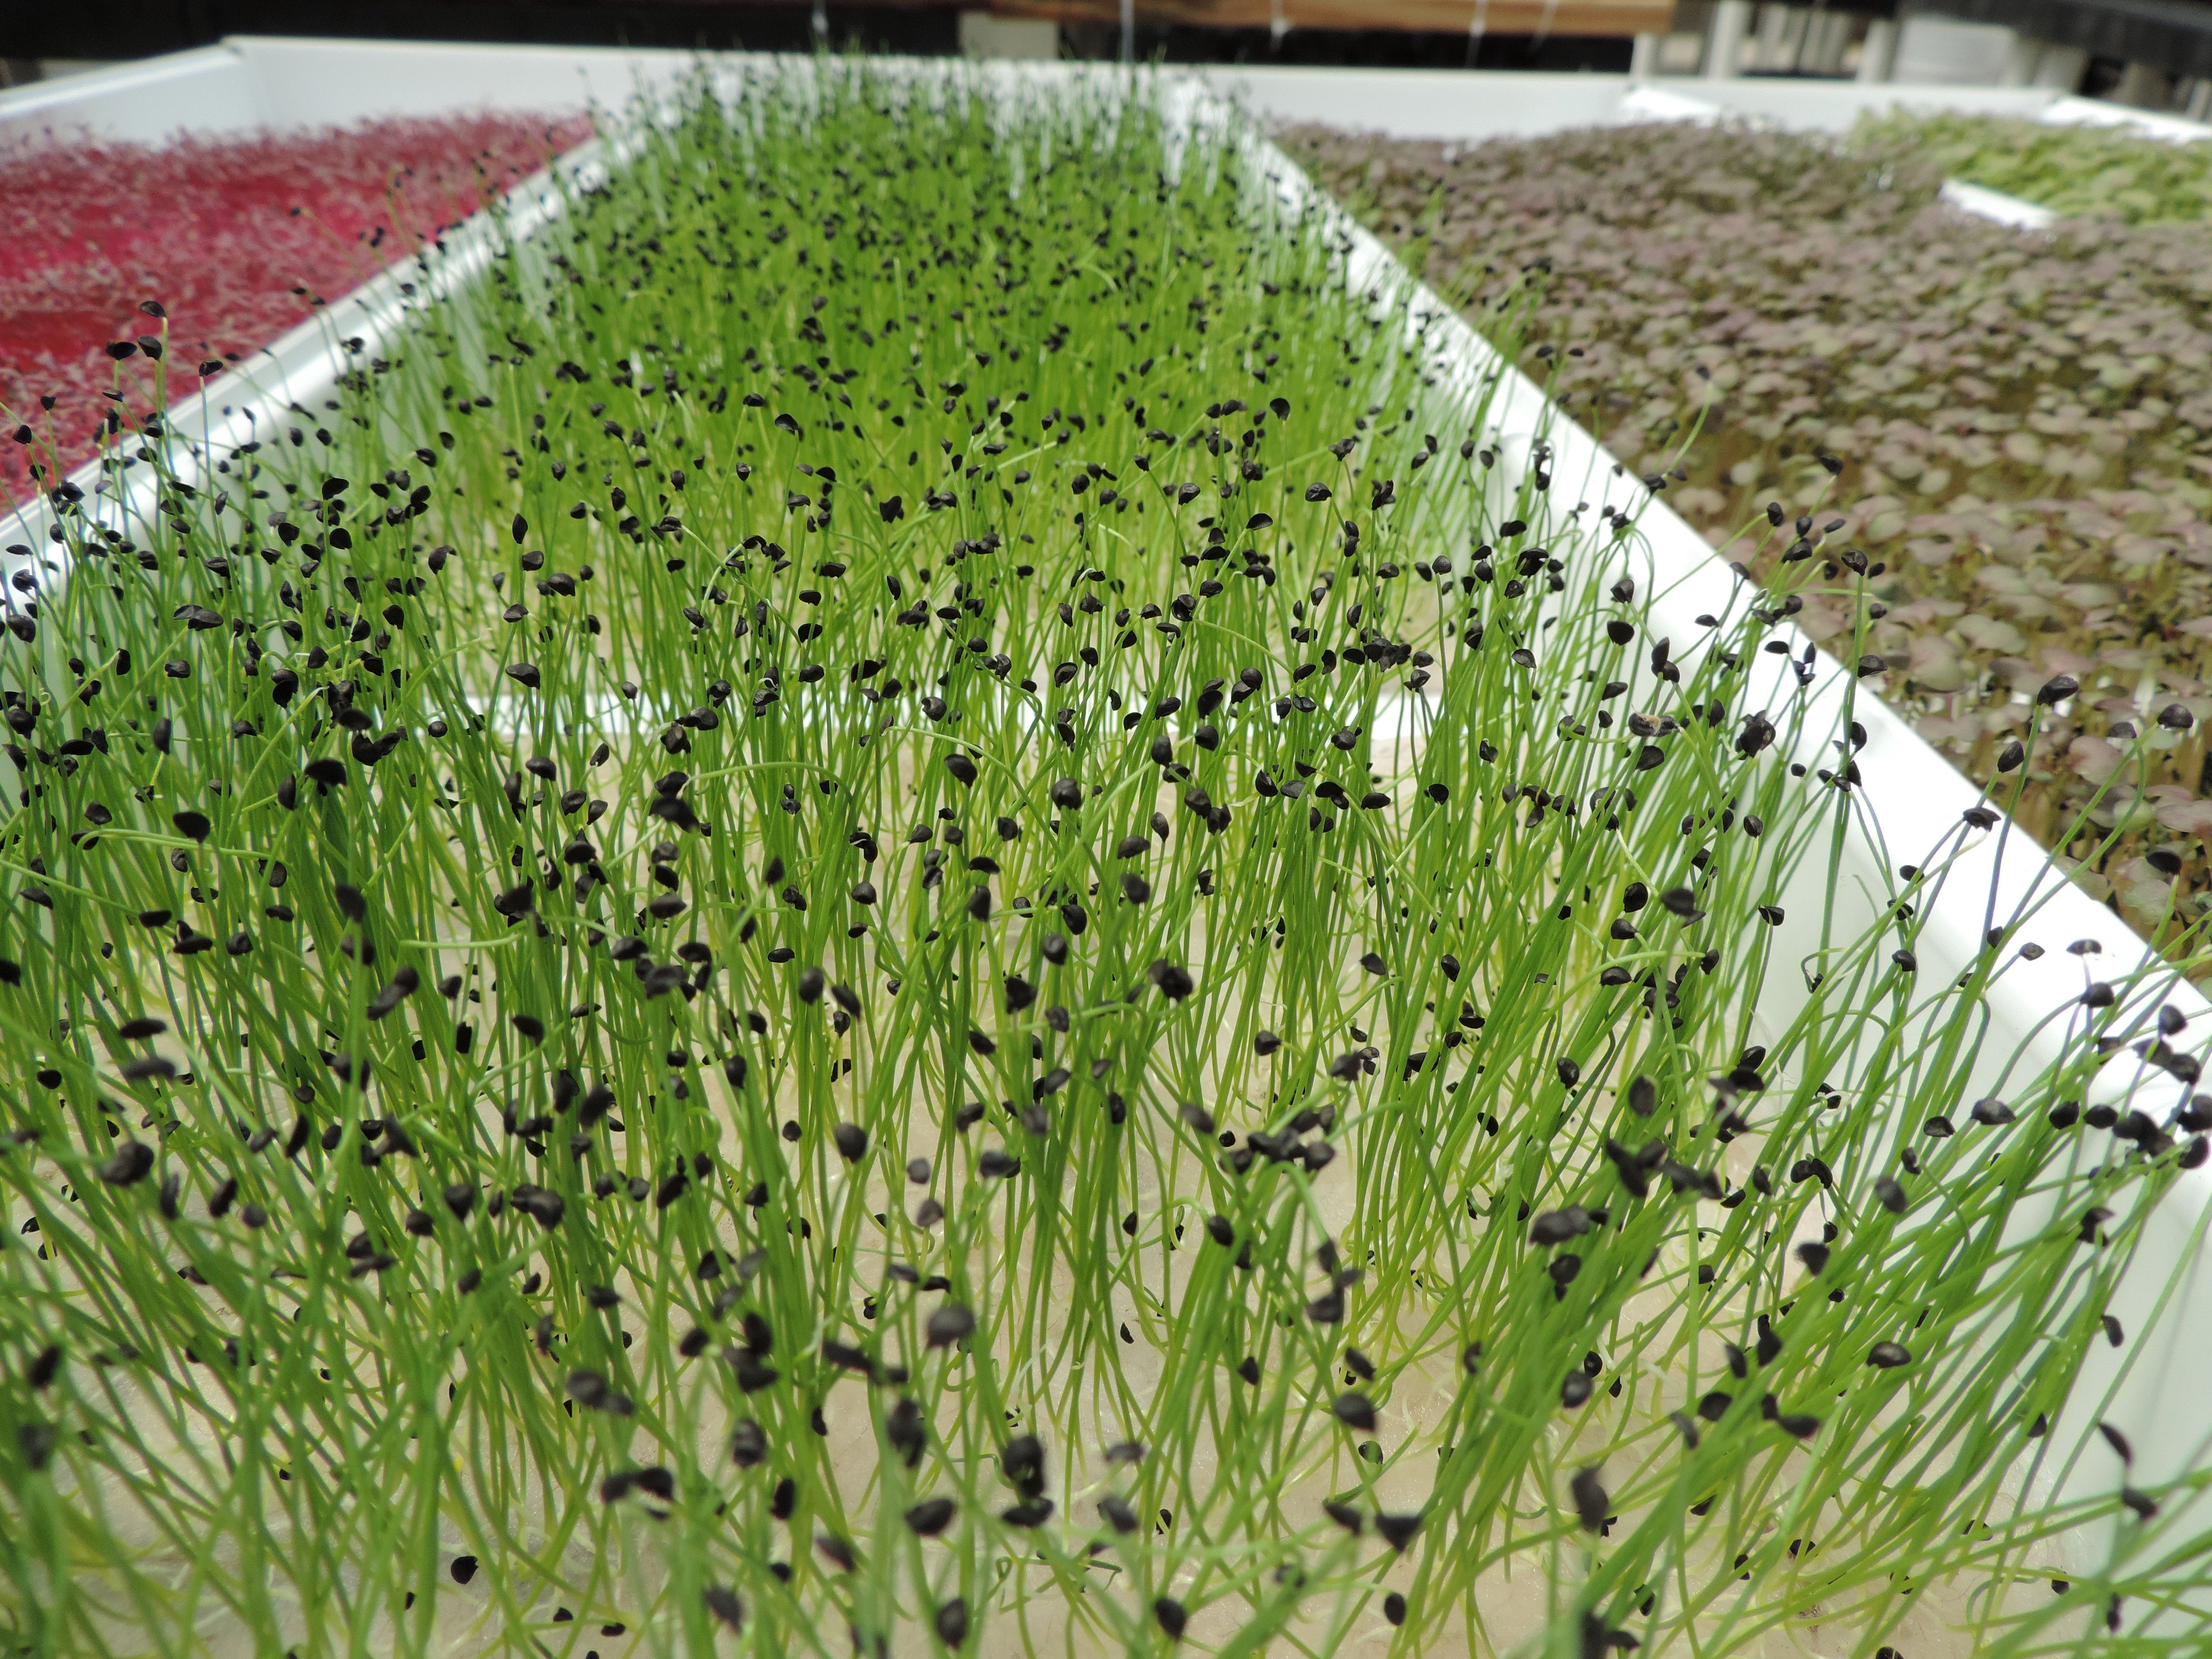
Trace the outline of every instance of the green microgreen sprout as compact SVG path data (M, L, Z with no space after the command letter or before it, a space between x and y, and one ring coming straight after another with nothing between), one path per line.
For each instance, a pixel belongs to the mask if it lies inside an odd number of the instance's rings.
M1649 637L1635 511L1565 501L1545 459L1502 466L1491 382L1458 392L1395 286L1348 284L1334 220L1278 190L1272 151L1145 76L1005 80L826 60L718 64L622 124L556 214L508 220L479 281L424 285L330 392L219 453L120 433L12 609L0 676L18 788L0 823L0 1627L37 1652L1085 1652L1747 1651L1816 1617L1871 1656L1943 1594L1980 1651L2055 1651L2097 1632L2192 1631L2194 1475L2100 1449L2077 1395L2145 1218L2207 1146L2152 980L2087 987L2049 1051L1993 1052L1985 1006L2018 950L1924 983L1915 907L1997 813L1983 807L1907 877L1877 931L1777 961L1782 900L1860 811L1848 705L1833 765L1808 769L1815 672L1785 628L1792 565L1681 641ZM2050 1593L2063 1536L2101 1527L2108 1545ZM117 507L136 467L158 476L148 513ZM2142 1049L2117 1086L2101 1044Z

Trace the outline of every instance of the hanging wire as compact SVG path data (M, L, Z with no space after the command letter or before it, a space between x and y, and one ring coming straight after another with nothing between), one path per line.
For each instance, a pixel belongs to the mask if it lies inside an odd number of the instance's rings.
M1559 0L1546 0L1546 6L1538 27L1532 39L1529 51L1532 57L1541 49L1547 40L1554 21Z

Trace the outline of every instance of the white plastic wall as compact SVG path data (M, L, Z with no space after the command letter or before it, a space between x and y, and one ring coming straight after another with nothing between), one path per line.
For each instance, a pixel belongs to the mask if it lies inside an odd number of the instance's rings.
M598 106L619 110L639 90L665 85L684 75L696 58L682 51L480 46L247 38L232 42L255 82L265 118L277 127L352 121L373 116L432 114L461 109L546 111Z
M1953 86L1996 86L2005 81L2014 63L2019 38L2016 32L2002 25L1959 21L1923 13L1906 17L1901 26L1892 74L1897 82Z
M1058 23L1047 20L996 17L988 11L963 11L958 17L958 43L963 55L975 58L1032 60L1056 60L1060 55L1060 44Z
M181 131L208 135L349 124L372 118L483 110L557 112L596 106L618 109L641 88L665 84L683 74L694 59L690 52L638 49L458 46L240 37L209 47L0 94L0 143L49 133L158 143Z
M1739 79L1724 82L1703 81L1683 88L1735 114L1765 121L1790 131L1840 132L1849 130L1863 113L1899 108L1909 110L1952 110L1972 113L2039 118L2056 95L2040 88L1970 86L1922 86L1896 83L1867 84L1834 81L1801 81L1779 78Z
M1577 74L1239 67L1206 71L1215 89L1270 120L1323 122L1400 136L1468 140L1502 136L1537 136L1566 127L1611 122L1621 98L1632 83L1627 76Z
M158 143L179 131L216 134L251 130L266 122L254 76L238 49L224 45L86 73L56 82L34 83L0 94L0 144L84 134L113 140Z
M2059 98L2039 118L2052 124L2127 128L2138 134L2179 143L2197 142L2212 137L2212 128L2196 121L2072 95Z
M0 143L47 132L155 143L184 130L207 134L349 123L374 117L483 109L540 111L622 106L639 87L667 84L695 61L690 52L641 49L502 46L240 37L214 46L0 94ZM1638 78L1611 75L1233 66L1200 71L1214 89L1269 120L1322 121L1401 137L1468 141L1656 117L1634 101L1639 88L1666 92L1735 114L1798 131L1844 131L1868 110L1939 108L2064 122L2124 125L2173 139L2212 136L2207 126L2030 88L1928 86L1775 79Z
M1569 127L1664 118L1638 94L1660 93L1796 131L1844 132L1865 112L1896 108L1942 108L2039 119L2058 99L2049 90L1986 87L1929 87L1804 80L1630 76L1588 74L1375 70L1239 66L1204 71L1213 88L1270 120L1325 122L1400 137L1470 141L1498 137L1535 137Z

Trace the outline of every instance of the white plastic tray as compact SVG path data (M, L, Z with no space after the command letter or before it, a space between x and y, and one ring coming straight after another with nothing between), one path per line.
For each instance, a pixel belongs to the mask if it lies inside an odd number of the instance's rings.
M673 81L696 61L685 53L235 40L221 46L0 96L0 139L43 130L154 141L179 131L216 132L488 107L543 111L624 103L635 90ZM1927 907L1917 947L1923 975L1956 975L1978 954L1989 918L2033 917L2025 936L2046 946L2039 962L2016 961L1989 994L1989 1066L2018 1048L2030 1067L2054 1056L2060 1041L2045 1017L2080 996L2082 966L2061 947L2080 938L2101 940L2099 977L2137 983L2150 1006L2168 1000L2212 1039L2212 1006L2175 976L2110 912L2059 877L2029 840L2002 827L1974 838L1947 888ZM2137 1480L2160 1480L2212 1460L2211 1322L2191 1318L2194 1278L2166 1304L2157 1301L2180 1262L2203 1263L2201 1233L2212 1208L2212 1167L2190 1173L2157 1213L2114 1311L2132 1336L2125 1350L2097 1349L2051 1441L2059 1494L2110 1490L2109 1471L2063 1456L2103 1419L2125 1429L2138 1449ZM1612 76L1239 69L1211 75L1212 89L1264 114L1413 136L1465 139L1650 117L1653 85ZM1875 696L1856 705L1866 731L1860 820L1847 841L1834 896L1840 937L1869 926L1896 890L1899 865L1927 862L1979 798L1975 788ZM377 340L396 322L396 276L371 283L219 381L173 414L172 447L228 446L291 402L321 396L343 362L346 336ZM1510 434L1505 468L1525 465L1528 438L1542 428L1553 447L1553 495L1634 507L1642 490L1589 434L1548 409L1540 390L1509 367L1437 297L1419 297L1463 386L1503 375L1498 418ZM1680 81L1659 86L1678 112L1692 100L1810 130L1840 130L1863 110L1900 104L2036 115L2055 101L2048 92ZM1662 498L1641 508L1650 629L1681 642L1699 638L1698 614L1726 611L1736 579ZM1826 875L1809 864L1785 898L1774 959L1786 963L1817 947ZM456 234L440 282L468 281L488 252L479 234ZM1819 709L1832 720L1850 684L1847 670L1818 657ZM1394 256L1347 220L1357 270L1395 270ZM46 520L0 520L0 542L47 549ZM1813 769L1832 762L1816 718L1794 757ZM1787 974L1777 974L1769 1018L1778 1026L1791 1012ZM541 181L520 186L526 218L554 196ZM2085 1566L2103 1559L2102 1540L2080 1538L2069 1548ZM1308 188L1290 162L1278 159L1289 190ZM1024 75L1082 72L1025 65ZM89 469L76 479L89 493L98 479Z

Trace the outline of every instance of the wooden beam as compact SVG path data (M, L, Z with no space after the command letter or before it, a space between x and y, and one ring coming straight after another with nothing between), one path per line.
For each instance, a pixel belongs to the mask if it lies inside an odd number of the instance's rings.
M1480 10L1485 32L1496 34L1620 37L1671 29L1675 0L1135 0L1135 15L1140 24L1267 29L1279 22L1293 29L1451 33L1469 33ZM1120 0L990 0L995 15L1071 22L1117 23L1121 15Z

